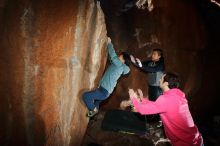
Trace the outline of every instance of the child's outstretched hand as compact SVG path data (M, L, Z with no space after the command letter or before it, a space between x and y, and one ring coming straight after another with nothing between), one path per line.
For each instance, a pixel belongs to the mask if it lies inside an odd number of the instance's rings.
M142 64L139 58L136 58L136 60L138 64L139 67L142 67Z
M135 63L136 62L134 57L135 56L131 55L130 56L132 63Z
M108 37L108 43L111 43L111 39L112 38Z

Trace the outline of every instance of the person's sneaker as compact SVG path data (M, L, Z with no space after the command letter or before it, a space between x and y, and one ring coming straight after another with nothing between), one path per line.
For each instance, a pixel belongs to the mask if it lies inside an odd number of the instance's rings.
M95 109L93 110L88 112L87 116L90 117L92 117L98 113L98 112L97 108L95 111Z

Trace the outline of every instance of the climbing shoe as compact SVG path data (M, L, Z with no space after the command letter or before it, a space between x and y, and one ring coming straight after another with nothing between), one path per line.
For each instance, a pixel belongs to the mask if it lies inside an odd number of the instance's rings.
M95 110L90 111L87 113L87 117L92 117L98 113L98 110L97 109L93 109Z

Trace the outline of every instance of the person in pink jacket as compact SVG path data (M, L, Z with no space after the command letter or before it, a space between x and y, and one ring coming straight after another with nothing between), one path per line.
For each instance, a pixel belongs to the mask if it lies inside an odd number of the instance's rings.
M168 74L164 75L160 81L160 86L163 91L163 94L155 101L151 101L147 99L149 98L139 98L138 94L132 89L129 89L129 95L133 105L135 111L141 113L139 114L146 115L155 114L159 113L164 126L165 133L167 137L171 142L173 146L203 146L203 140L202 136L198 130L197 126L195 125L188 106L188 102L186 98L184 93L179 89L178 88L180 84L178 76L172 73L166 73ZM142 91L139 88L139 95L143 95Z

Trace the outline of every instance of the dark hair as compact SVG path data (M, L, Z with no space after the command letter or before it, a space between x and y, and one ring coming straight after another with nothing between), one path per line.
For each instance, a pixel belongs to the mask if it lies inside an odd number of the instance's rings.
M123 55L123 59L125 60L125 63L128 67L130 65L131 61L130 54L126 52L121 52L121 55Z
M173 73L170 72L166 73L166 74L164 78L164 82L168 82L168 86L170 89L175 88L179 88L180 84L180 80L178 76L179 75L177 75Z
M152 52L157 52L159 56L163 57L163 51L161 49L157 48L152 50L154 51Z

